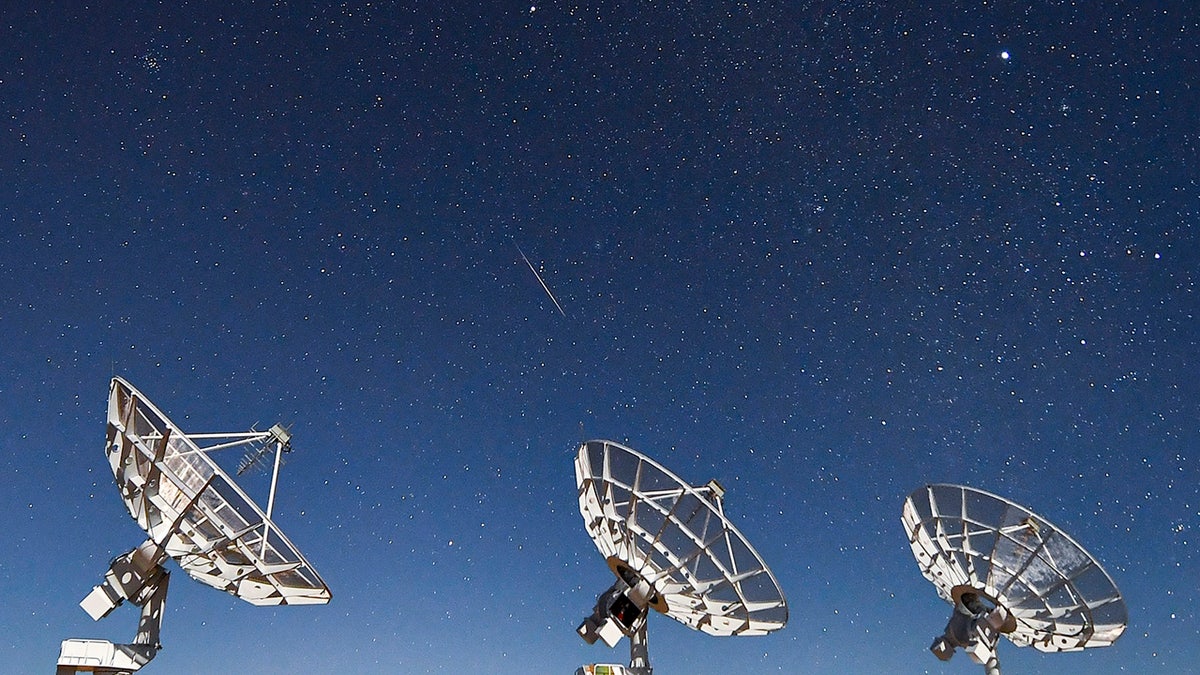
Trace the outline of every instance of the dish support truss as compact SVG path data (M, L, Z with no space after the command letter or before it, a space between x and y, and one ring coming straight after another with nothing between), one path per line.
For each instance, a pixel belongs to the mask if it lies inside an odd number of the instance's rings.
M716 480L699 487L691 486L643 454L609 441L590 441L581 446L575 462L580 510L590 535L618 580L600 596L592 615L576 631L590 644L601 638L612 648L623 635L630 638L631 660L626 672L647 675L651 672L646 645L646 620L650 607L696 630L715 635L764 635L787 624L787 604L775 579L760 557L722 511L724 491Z
M1042 652L1064 652L1111 645L1123 632L1128 622L1127 607L1113 581L1092 556L1061 530L1028 509L996 495L964 486L941 484L922 487L905 500L902 519L922 575L933 584L942 598L955 606L944 635L936 639L931 649L940 659L948 660L956 647L962 647L990 673L1000 673L996 647L1002 635L1018 646L1031 646Z
M107 456L121 495L132 517L149 535L148 541L132 551L114 559L104 581L79 604L97 621L127 600L143 609L138 632L132 644L120 645L100 640L68 639L62 643L57 672L61 675L84 672L112 675L133 673L154 658L161 646L159 638L169 575L162 565L173 557L192 578L258 605L325 604L331 597L327 586L270 519L282 453L289 449L290 434L279 424L266 431L186 435L127 383L115 377L109 403ZM205 453L249 444L254 454L272 446L276 454L267 513L263 513ZM202 449L195 441L211 439L223 441Z

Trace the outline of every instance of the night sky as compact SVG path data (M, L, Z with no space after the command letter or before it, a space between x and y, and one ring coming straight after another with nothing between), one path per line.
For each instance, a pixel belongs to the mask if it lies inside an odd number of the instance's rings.
M259 608L189 580L173 562L161 653L145 672L571 672L582 663L626 661L628 647L588 646L573 633L613 577L584 532L571 463L580 439L613 438L649 455L691 482L722 481L727 512L775 572L790 602L790 625L769 637L718 639L651 616L651 663L665 673L978 673L964 653L945 665L925 651L949 614L914 562L899 518L904 496L927 482L964 482L1035 509L1097 556L1127 598L1131 626L1113 648L1050 656L1001 643L1000 660L1012 672L1188 672L1200 658L1200 369L1198 363L1200 15L1194 3L855 2L661 3L328 3L83 3L11 2L0 18L0 447L6 485L0 492L0 671L50 672L64 638L132 639L138 611L126 606L96 624L77 605L117 556L145 540L121 502L102 452L109 378L123 375L189 433L292 424L294 450L282 472L274 519L332 587L329 606ZM257 476L244 485L264 505L268 478Z

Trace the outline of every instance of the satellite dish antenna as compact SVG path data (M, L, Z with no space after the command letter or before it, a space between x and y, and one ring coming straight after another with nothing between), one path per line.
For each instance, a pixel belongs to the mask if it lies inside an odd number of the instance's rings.
M954 607L943 636L936 638L930 649L942 661L951 659L956 647L962 647L990 675L1001 673L996 648L1001 634L1018 646L1031 646L1042 652L1074 651L1113 644L1126 628L1129 615L1120 591L1095 559L1066 534L1034 512L994 494L959 485L939 484L919 488L905 500L902 519L914 554L924 577L934 584L939 595Z
M138 631L132 644L116 644L101 640L68 639L62 642L57 675L73 675L78 672L112 675L132 674L154 658L161 647L159 639L169 575L163 565L172 557L191 578L257 605L325 604L332 596L324 581L270 519L282 454L290 449L290 433L279 424L264 432L185 434L128 382L116 376L111 383L108 407L107 458L128 511L150 537L142 545L114 559L103 581L79 604L97 621L127 600L142 608ZM274 450L274 468L267 511L263 512L207 454L215 450L248 445L252 457ZM197 441L214 443L202 449Z
M586 528L617 581L599 596L593 613L576 630L590 645L601 639L611 648L624 636L630 637L630 666L591 665L580 668L576 675L651 675L647 644L647 609L654 609L694 629L717 636L762 635L784 627L788 617L787 603L771 570L723 512L724 489L714 480L700 487L690 485L653 460L632 449L611 441L593 440L581 444L575 462L580 509Z

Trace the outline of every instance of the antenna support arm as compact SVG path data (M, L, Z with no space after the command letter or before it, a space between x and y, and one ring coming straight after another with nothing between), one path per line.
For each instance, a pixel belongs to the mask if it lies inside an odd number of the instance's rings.
M94 620L102 619L127 600L141 608L138 630L131 644L115 644L104 640L70 639L62 641L57 671L61 675L72 675L81 669L100 675L127 675L136 671L153 659L161 648L160 634L170 574L162 566L166 556L161 547L150 539L137 548L113 560L102 584L95 587L80 604Z

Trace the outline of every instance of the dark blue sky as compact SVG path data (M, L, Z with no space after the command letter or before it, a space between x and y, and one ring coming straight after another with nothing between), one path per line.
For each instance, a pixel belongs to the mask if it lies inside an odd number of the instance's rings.
M1112 649L1053 656L1001 645L1001 660L1014 671L1184 672L1200 658L1200 561L1194 552L1200 517L1197 238L1200 14L1190 3L983 3L956 9L877 3L485 3L485 8L392 4L194 3L119 9L45 1L6 11L0 19L0 452L5 471L0 661L14 672L47 671L65 637L131 638L137 614L127 607L97 625L77 606L112 558L143 541L113 488L102 445L108 378L122 374L189 432L293 423L295 453L284 471L275 519L332 587L330 606L259 609L174 574L156 672L468 672L470 667L551 673L628 654L585 645L573 632L612 578L582 529L571 461L580 436L620 439L694 482L723 481L728 511L774 570L791 604L791 624L768 638L715 639L652 616L651 659L661 672L975 672L963 654L943 665L925 651L948 611L919 573L899 522L903 497L926 482L961 482L995 492L1035 509L1099 557L1128 599L1131 627ZM520 247L563 307L561 316L521 257ZM255 478L248 489L265 502L266 482Z

